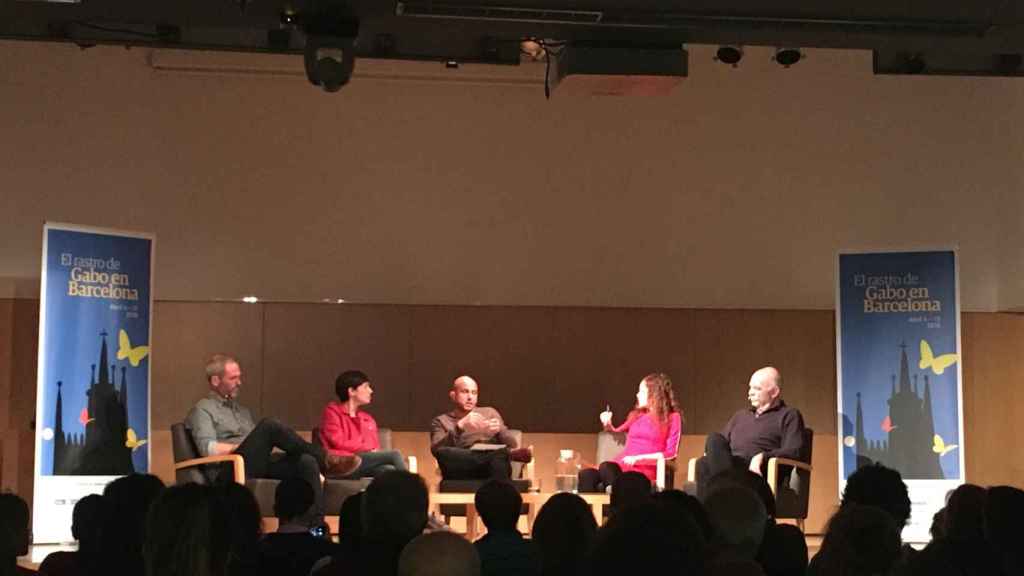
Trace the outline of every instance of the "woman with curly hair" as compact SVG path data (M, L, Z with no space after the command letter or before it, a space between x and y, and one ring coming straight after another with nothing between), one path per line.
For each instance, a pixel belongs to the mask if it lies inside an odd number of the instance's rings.
M671 380L665 373L654 373L645 377L639 384L636 396L637 404L620 426L613 426L611 411L601 412L599 419L606 431L627 432L625 449L613 459L602 463L597 469L585 468L579 472L579 491L584 492L599 492L612 485L624 471L637 471L648 477L653 484L656 480L657 460L675 458L683 423L682 414L676 403Z

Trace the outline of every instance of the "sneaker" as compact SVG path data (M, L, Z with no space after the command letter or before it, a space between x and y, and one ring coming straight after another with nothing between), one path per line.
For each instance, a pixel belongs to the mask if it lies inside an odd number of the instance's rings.
M323 472L326 478L342 478L348 476L360 466L362 461L361 457L357 455L344 455L328 454L325 459L325 468Z
M533 458L533 456L531 448L519 448L517 449L510 450L510 458L512 461L526 463L530 462Z

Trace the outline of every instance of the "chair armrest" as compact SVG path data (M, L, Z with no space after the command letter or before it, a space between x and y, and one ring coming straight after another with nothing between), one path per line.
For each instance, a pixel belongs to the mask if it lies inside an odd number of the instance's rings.
M234 480L237 483L244 485L246 481L244 458L238 454L223 454L191 459L175 463L175 470L189 468L198 466L228 462L232 464Z
M531 459L523 465L522 478L528 480L531 488L536 487L537 483L536 479L535 464L535 456L533 456L534 449L533 445L528 446L531 453Z
M812 472L812 466L808 463L781 457L773 457L768 460L767 475L767 481L773 493L777 494L778 466L789 466L805 470L808 472Z

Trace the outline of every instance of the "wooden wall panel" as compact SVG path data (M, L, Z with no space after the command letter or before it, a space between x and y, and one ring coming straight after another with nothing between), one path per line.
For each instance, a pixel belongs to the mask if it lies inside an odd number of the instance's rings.
M652 372L664 372L672 378L677 401L688 419L684 430L688 433L694 428L690 419L697 386L692 377L695 369L693 318L693 310L626 309L564 308L556 311L556 326L562 341L562 349L555 366L563 396L541 398L558 409L544 413L544 419L537 423L537 432L597 432L601 427L597 416L608 405L613 409L613 422L620 423L634 405L637 388L643 377Z
M14 325L13 320L15 301L10 299L0 299L0 430L5 432L9 429L10 409L12 404L11 371L13 359L13 341L12 337Z
M262 304L158 302L154 305L151 362L151 428L156 429L169 429L171 424L182 421L196 401L205 395L209 389L205 378L205 363L211 354L224 353L235 356L240 362L244 375L239 400L257 412L261 405L263 379Z
M426 422L413 422L409 419L413 382L409 373L410 315L407 307L389 306L349 306L306 304L269 304L265 306L264 387L262 414L274 416L297 428L307 430L318 424L324 406L335 398L334 381L343 370L358 369L367 373L374 388L373 401L367 410L377 418L379 426L401 429L426 427Z
M745 406L750 375L761 366L774 365L782 372L784 383L784 397L789 404L801 410L807 425L821 431L835 431L836 422L834 341L833 314L829 311L723 310L696 310L695 314L696 366L695 378L701 390L694 405L693 432L702 433L719 430L735 411Z
M564 413L570 421L567 426L578 425L584 418L565 409L561 402L572 397L564 382L558 382L556 368L559 362L560 340L552 308L474 307L412 307L412 403L409 422L398 429L427 429L433 417L450 409L447 393L454 378L463 374L470 374L480 384L480 405L497 407L510 427L530 430L551 418L553 413Z
M969 482L985 485L1008 484L1024 487L1024 463L1018 455L1024 454L1024 438L1017 429L1024 416L1024 367L1020 360L1024 353L1024 315L971 313L963 315L962 345L964 382L963 391L966 454L966 475Z
M12 489L18 469L15 463L16 453L16 447L13 441L7 440L12 437L9 424L13 397L11 386L11 370L13 358L12 342L14 301L10 299L0 299L0 438L4 438L0 444L0 489Z

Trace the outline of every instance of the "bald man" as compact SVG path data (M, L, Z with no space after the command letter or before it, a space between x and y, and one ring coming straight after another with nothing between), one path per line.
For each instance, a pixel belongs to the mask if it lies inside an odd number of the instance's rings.
M750 379L747 396L751 406L734 414L721 433L712 433L707 437L704 458L698 462L701 494L706 483L717 474L734 467L745 467L757 474L763 475L769 458L781 457L799 460L803 457L803 441L804 423L799 411L786 405L781 396L782 376L775 367L764 367L754 372Z
M519 449L516 440L509 431L497 409L478 406L479 386L472 377L464 375L454 379L449 395L454 409L434 418L431 424L431 452L438 462L444 480L488 479L493 478L508 480L511 475L510 459L527 462L531 456L528 449ZM480 450L482 446L490 449Z

